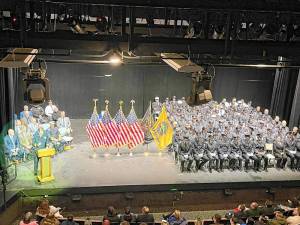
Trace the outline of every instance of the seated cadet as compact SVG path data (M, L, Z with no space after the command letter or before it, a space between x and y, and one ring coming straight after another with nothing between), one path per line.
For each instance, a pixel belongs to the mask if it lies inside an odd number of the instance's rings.
M21 147L25 153L25 158L29 158L28 157L31 152L32 148L32 136L29 129L27 125L22 124L21 129L19 131L18 136ZM23 123L25 122L20 122Z
M179 157L181 172L184 172L186 169L186 165L189 161L190 142L187 135L185 135L184 138L184 140L180 143L179 148Z
M219 171L219 158L216 151L217 147L218 147L216 142L213 139L213 138L209 132L207 147L207 149L206 153L209 160L209 172L212 172L212 166L214 161L216 161L216 170Z
M24 123L23 124L29 125L31 123L33 116L31 116L29 111L24 111L23 116L20 120Z
M50 144L51 147L56 148L54 149L58 152L62 152L63 150L63 145L59 131L57 127L56 126L54 121L53 121L51 122L50 123L50 128L48 129L48 133Z
M37 131L35 133L33 137L33 142L34 160L34 175L37 175L38 169L38 167L39 159L37 154L38 150L46 148L48 145L49 139L47 133L43 128L43 125L39 125L39 127Z
M261 163L261 160L264 160L264 170L267 171L269 158L268 157L266 150L265 152L264 140L262 138L261 133L258 132L256 136L256 139L254 145L255 149L254 153L258 160L256 161L256 165L253 167L255 167L257 171L259 171Z
M194 148L194 157L196 164L196 170L202 170L204 165L209 161L209 159L205 151L206 151L206 147L204 142L203 141L202 137L199 135L196 139L195 137Z
M274 155L277 162L276 165L277 168L285 168L287 161L287 156L285 152L284 145L284 144L280 137L279 137L275 140L274 147Z
M230 144L231 152L229 155L229 167L235 170L237 169L242 170L243 155L241 150L240 147L240 142L239 137L235 134L234 134ZM237 160L239 164L237 167Z
M56 121L58 117L58 111L59 111L57 107L57 106L52 103L52 100L50 100L49 99L48 104L45 109L45 113L47 117L48 115L48 119L52 121L52 120Z
M26 105L24 105L24 111L20 112L20 114L19 118L22 119L24 117L24 113L27 112L29 112L29 115L32 116L33 116L33 113L30 111L28 106Z
M59 132L61 136L70 136L71 132L72 132L71 127L71 123L69 117L67 117L65 116L65 112L63 111L61 111L60 116L57 121L57 125Z
M7 134L4 138L5 152L6 157L10 160L22 160L24 157L24 152L22 151L18 137L15 133L13 129L9 129L8 132L8 136Z
M29 123L28 128L32 136L33 138L33 136L36 132L38 129L39 124L37 122L36 118L32 118L31 121L31 123Z

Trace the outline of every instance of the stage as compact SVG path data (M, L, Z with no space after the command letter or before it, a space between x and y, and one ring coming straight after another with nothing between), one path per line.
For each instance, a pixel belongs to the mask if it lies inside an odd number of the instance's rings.
M38 183L33 175L33 161L20 164L17 167L18 174L17 179L8 185L8 190L13 191L32 189L58 189L88 187L127 186L181 185L197 185L197 187L208 187L212 184L224 187L232 187L236 184L244 183L249 188L249 184L260 183L284 183L281 181L296 183L300 178L300 173L291 171L290 169L282 170L271 168L266 172L255 172L233 171L225 170L222 172L216 172L200 171L196 173L181 173L178 165L174 163L173 154L166 151L159 152L153 143L150 144L148 151L146 146L140 146L133 150L131 157L127 148L120 148L121 155L117 157L117 149L97 149L94 153L91 149L85 129L87 120L72 120L73 134L74 138L73 149L57 155L53 158L53 173L55 177L54 181L42 185Z

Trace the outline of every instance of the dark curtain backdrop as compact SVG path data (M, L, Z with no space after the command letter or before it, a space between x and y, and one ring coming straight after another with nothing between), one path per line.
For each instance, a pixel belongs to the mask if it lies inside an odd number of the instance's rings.
M3 139L6 134L8 129L13 127L14 125L14 115L16 111L16 104L18 96L19 91L18 86L19 88L19 70L10 68L9 69L1 68L0 69L0 127L1 131L0 136L0 166L1 168L4 164L4 152Z
M286 119L284 120L289 121L291 109L292 107L295 90L297 81L298 74L298 70L296 69L287 69L283 68L285 69L276 69L275 79L274 80L273 93L271 101L271 112L273 116L279 115L278 116L282 119Z
M269 108L270 106L275 70L258 69L250 68L216 68L216 75L213 84L214 98L219 101L226 97L228 101L234 97L238 99L243 99L246 101L252 101L252 106L260 106L263 108Z
M136 101L135 108L139 117L141 117L149 105L149 101L158 96L163 100L167 97L177 96L180 97L190 95L191 89L191 79L189 74L178 73L167 65L127 65L112 67L109 65L47 63L48 68L47 72L51 87L51 97L60 108L66 111L71 118L89 118L93 108L92 98L99 98L98 111L103 110L105 105L104 101L106 98L110 100L110 111L113 116L118 108L118 103L121 98L124 102L124 110L126 114L128 113L131 99ZM213 94L215 99L219 101L224 97L228 99L235 97L239 99L243 98L247 101L252 101L254 106L258 105L268 108L270 107L275 70L252 69L246 68L216 68L216 75L213 82ZM24 103L18 100L18 109L21 110ZM106 74L112 74L112 77L105 77ZM18 82L23 82L20 78ZM19 92L18 97L22 96Z
M295 126L299 127L300 125L300 70L298 70L298 76L296 85L294 94L292 107L290 116L289 123L290 128L294 127Z
M191 79L187 74L178 73L166 65L126 65L113 67L109 65L77 64L58 64L48 63L48 68L47 72L51 87L51 97L58 106L63 109L73 118L88 118L92 112L93 108L93 98L99 98L98 111L103 110L105 106L104 102L107 98L110 102L110 111L113 117L118 108L118 101L124 100L124 112L127 114L130 108L130 100L134 98L136 114L141 117L149 105L149 101L154 99L155 96L159 96L163 100L174 95L181 97L190 95ZM112 77L104 77L108 74L112 74Z

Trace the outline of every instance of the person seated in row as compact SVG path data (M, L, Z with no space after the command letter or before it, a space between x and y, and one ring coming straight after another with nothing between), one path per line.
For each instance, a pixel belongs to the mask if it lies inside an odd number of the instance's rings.
M62 136L70 136L71 132L72 132L71 127L71 123L69 117L66 117L65 112L63 111L60 112L60 116L57 120L57 126L59 130L59 132L61 135Z
M28 106L26 105L24 105L22 113L21 111L20 114L19 118L22 119L27 111L28 113L29 111L29 115L32 116L33 116L33 113L30 111Z
M118 215L118 214L113 206L109 206L107 210L107 214L103 217L103 221L107 220L111 223L120 223L121 221L120 215Z
M21 160L23 160L25 156L25 154L20 145L19 139L17 135L15 133L13 129L9 129L8 132L8 134L4 137L5 153L7 157L7 159L11 161L16 160L16 161Z
M63 150L64 145L64 141L63 141L58 129L54 121L53 121L51 122L50 123L50 128L48 130L48 134L50 143L49 146L55 148L56 151L58 152L62 152Z
M27 125L29 125L32 121L33 117L30 113L29 111L24 111L24 116L20 119L21 121L22 122Z
M170 225L187 225L188 221L183 217L181 216L181 212L178 210L174 210L174 211L171 216L168 217L167 221L169 224Z
M148 224L150 223L154 223L154 218L152 214L151 215L149 207L145 206L142 209L142 214L137 215L136 220L137 223L141 223L144 222Z
M25 153L25 158L28 158L29 154L30 155L32 148L32 135L29 129L27 124L24 123L24 121L21 121L21 127L20 125L18 136L21 147Z
M58 113L59 111L57 106L53 104L52 100L50 100L49 99L48 104L45 109L45 113L47 117L48 115L48 119L51 121L54 120L55 122L58 118Z
M59 218L63 218L59 211L61 209L58 207L54 207L56 206L50 205L50 204L48 200L49 199L43 198L40 202L36 210L36 218L39 224L45 218L52 212L54 216L54 217Z
M20 225L38 225L37 221L35 220L33 220L33 216L32 212L27 211L27 213L26 211L22 219L19 224Z

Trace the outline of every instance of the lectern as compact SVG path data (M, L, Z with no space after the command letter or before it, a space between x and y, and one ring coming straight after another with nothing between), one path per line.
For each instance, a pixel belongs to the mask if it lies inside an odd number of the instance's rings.
M54 180L54 177L52 173L51 158L51 156L55 155L55 149L53 148L45 148L47 149L42 149L38 150L37 154L40 161L40 169L38 179L38 181L42 183L47 182Z

